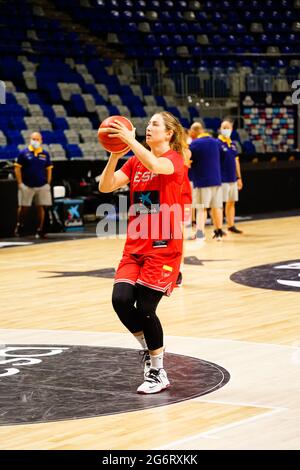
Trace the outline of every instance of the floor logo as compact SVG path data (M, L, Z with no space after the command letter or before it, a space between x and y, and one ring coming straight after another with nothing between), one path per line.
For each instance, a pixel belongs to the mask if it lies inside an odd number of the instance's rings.
M65 347L36 347L26 346L18 347L12 346L14 347L2 347L0 350L0 381L2 377L14 375L20 373L20 366L40 364L42 361L41 357L51 356L55 355L60 354L65 350L70 349Z
M105 268L96 270L86 271L74 271L64 272L58 271L48 272L54 275L50 276L49 277L49 278L62 277L80 277L84 276L91 277L96 277L112 279L115 277L115 269L111 267L112 268ZM45 272L47 271L42 271Z
M164 393L149 397L137 394L136 390L143 380L143 368L139 351L132 349L104 347L45 345L4 345L0 350L0 425L22 424L93 417L139 410L181 402L207 394L224 386L230 379L229 373L219 365L192 357L167 353L165 359L172 387Z
M247 286L265 289L275 290L300 292L300 260L291 260L287 261L257 266L240 271L238 271L229 277L233 281Z

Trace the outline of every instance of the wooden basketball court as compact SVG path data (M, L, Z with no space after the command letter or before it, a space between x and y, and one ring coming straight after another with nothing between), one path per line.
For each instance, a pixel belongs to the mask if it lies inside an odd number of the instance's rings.
M32 424L0 425L0 449L257 449L300 449L300 288L295 280L290 291L288 281L282 290L259 287L260 278L254 276L255 287L234 282L229 277L237 272L262 265L294 263L290 270L294 277L300 275L300 216L244 222L240 226L244 232L242 236L230 234L220 243L211 239L211 229L207 228L207 240L201 246L187 241L185 256L199 264L186 264L184 274L184 285L174 291L170 298L164 298L157 311L164 327L167 352L194 357L217 364L226 369L231 376L229 382L221 388L196 398L169 405L85 419L72 419ZM121 255L124 240L88 238L84 239L0 249L1 284L0 306L1 314L0 341L2 348L12 345L76 345L139 348L120 323L111 305L112 278L101 277L90 274L98 270L116 267ZM113 399L118 400L124 390L114 390ZM12 376L0 376L0 383L8 383ZM5 415L5 399L0 410ZM2 371L9 367L0 361ZM28 367L24 365L19 374ZM192 371L186 370L187 377Z

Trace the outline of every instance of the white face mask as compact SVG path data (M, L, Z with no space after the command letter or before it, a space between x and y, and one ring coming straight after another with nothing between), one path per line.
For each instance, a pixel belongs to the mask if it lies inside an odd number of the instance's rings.
M39 141L33 139L32 138L30 142L31 146L35 149L38 149L41 145Z
M230 138L232 131L229 129L223 129L222 128L221 133L225 138Z

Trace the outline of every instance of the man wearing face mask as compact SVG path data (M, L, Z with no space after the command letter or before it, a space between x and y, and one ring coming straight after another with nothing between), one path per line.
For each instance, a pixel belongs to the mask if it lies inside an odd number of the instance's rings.
M202 242L205 238L204 230L207 214L207 210L211 208L211 213L215 228L213 238L218 241L221 241L223 236L222 225L223 213L222 211L223 205L221 179L220 155L218 142L205 129L205 124L200 118L197 123L193 123L190 134L193 140L190 145L190 149L192 153L191 159L192 163L189 175L193 184L193 205L197 206L196 225L196 234L190 238L198 242Z
M242 189L243 185L241 177L241 172L237 149L235 145L230 139L233 128L233 123L230 119L226 118L221 122L220 133L218 140L220 149L221 163L221 174L222 180L223 200L225 203L225 214L228 227L228 231L236 234L240 234L243 232L234 225L235 211L235 202L238 201L238 191Z
M52 166L49 154L42 147L42 137L40 133L34 132L30 138L30 143L27 148L21 151L15 164L15 173L19 189L18 194L19 202L18 217L18 221L16 229L16 235L21 235L26 214L34 199L37 206L38 218L38 226L36 234L36 238L40 238L44 237L43 228L45 213L44 206L50 206L52 202L50 185L52 176Z

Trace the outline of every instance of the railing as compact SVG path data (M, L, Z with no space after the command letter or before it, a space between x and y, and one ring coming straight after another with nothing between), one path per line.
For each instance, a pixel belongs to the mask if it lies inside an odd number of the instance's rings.
M154 95L160 95L175 96L180 99L181 98L191 96L197 96L200 98L212 98L210 99L222 98L239 97L240 92L281 92L293 94L292 83L300 79L300 74L290 75L266 73L262 74L254 74L250 73L246 70L242 70L226 74L221 72L215 73L201 70L197 73L169 72L165 73L155 70L148 70L138 70L135 74L135 80L142 85L147 85L151 87Z

